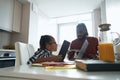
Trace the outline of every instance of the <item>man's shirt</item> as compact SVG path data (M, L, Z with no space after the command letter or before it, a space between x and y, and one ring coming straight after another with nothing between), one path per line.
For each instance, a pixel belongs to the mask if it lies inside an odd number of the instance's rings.
M87 48L82 58L85 59L92 59L97 58L98 54L98 39L94 37L88 37L86 38L88 42L89 43ZM78 50L79 51L81 48L85 40L80 40L76 39L72 41L70 48L70 50ZM72 60L73 58L74 60L74 51L69 53L68 54L68 59ZM80 52L76 53L78 54Z

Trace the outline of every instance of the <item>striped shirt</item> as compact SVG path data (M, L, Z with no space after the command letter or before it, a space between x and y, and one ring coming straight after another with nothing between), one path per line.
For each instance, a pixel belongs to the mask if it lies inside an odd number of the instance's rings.
M45 50L38 49L38 51L36 51L32 57L30 57L27 63L28 64L32 64L36 59L40 58L44 58L54 56L52 53L52 52L49 51L45 49Z

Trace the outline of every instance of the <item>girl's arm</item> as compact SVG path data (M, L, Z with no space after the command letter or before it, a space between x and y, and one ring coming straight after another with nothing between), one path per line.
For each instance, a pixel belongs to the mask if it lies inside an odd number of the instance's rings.
M36 59L33 63L38 63L45 62L49 62L54 61L55 62L59 62L62 58L59 54L58 56L54 56L45 58L40 58Z

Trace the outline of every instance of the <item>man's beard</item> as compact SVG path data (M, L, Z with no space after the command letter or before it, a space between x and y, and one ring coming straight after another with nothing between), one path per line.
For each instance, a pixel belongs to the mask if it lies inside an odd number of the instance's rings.
M77 36L79 40L82 40L86 38L88 36L84 34L85 35L79 35Z

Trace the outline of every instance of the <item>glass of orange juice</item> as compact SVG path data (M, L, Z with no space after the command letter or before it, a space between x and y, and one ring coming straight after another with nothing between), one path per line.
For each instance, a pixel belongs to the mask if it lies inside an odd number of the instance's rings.
M113 61L111 62L115 61L114 51L113 44L114 43L99 43L99 47L98 45L99 49L99 58L100 60L109 61Z

